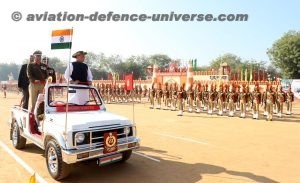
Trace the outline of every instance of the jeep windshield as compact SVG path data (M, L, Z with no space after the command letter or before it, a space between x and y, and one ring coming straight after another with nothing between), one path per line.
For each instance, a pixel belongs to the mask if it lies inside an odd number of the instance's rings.
M102 102L98 93L96 89L92 87L80 85L75 86L70 84L69 89L67 86L55 85L54 86L50 86L48 89L48 105L51 107L56 107L65 106L67 105L71 107L72 106L86 106L89 108L88 106L92 107L94 106L98 106L98 107L102 105Z

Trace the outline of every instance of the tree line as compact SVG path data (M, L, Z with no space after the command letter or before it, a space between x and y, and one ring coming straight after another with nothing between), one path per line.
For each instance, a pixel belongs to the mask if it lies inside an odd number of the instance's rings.
M260 61L252 59L242 59L238 56L232 53L228 53L219 56L211 61L209 65L195 67L194 70L204 71L205 70L219 69L221 63L226 62L230 67L232 73L236 72L241 74L245 71L244 75L247 74L249 79L252 72L262 72L266 73L271 81L277 77L292 79L300 79L300 31L289 31L273 43L272 47L266 50L272 64L267 65L265 61ZM108 79L109 73L111 74L118 75L119 79L123 79L126 74L134 72L134 79L146 79L148 75L152 75L147 71L147 67L156 63L161 70L168 69L170 63L174 63L182 67L186 67L186 64L182 64L182 60L178 59L173 59L165 54L154 54L149 56L145 55L134 55L124 59L119 55L113 55L107 56L103 53L98 53L88 52L85 63L91 68L94 79L99 80L104 79ZM15 79L17 79L19 70L21 66L13 63L9 64L0 63L0 80L3 81L8 80L8 75L12 74ZM63 61L56 57L50 57L49 66L55 69L55 71L62 74L65 70L67 65L67 61ZM24 63L29 62L25 58Z

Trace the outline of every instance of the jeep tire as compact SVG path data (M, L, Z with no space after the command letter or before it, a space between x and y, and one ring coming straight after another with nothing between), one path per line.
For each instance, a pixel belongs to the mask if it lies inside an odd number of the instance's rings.
M49 174L56 180L60 180L68 176L70 172L70 166L64 162L63 162L62 158L62 154L60 146L57 143L54 139L50 139L52 140L49 140L46 146L45 152L46 162Z
M17 122L14 122L12 125L12 130L11 137L13 146L17 149L23 149L25 147L26 143L26 138L24 138L24 137L20 135L20 130L18 125Z

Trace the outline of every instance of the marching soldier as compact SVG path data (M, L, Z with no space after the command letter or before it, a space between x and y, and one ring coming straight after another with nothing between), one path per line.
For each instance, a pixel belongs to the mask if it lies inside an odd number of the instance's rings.
M229 117L233 117L234 115L235 108L235 104L238 98L238 94L236 93L234 85L231 85L230 91L229 91L230 93L228 95L228 101L229 113Z
M177 96L178 98L177 93L177 89L178 89L176 84L176 82L174 86L173 84L174 87L172 89L172 93L171 91L172 95L172 109L170 110L175 111L176 110L177 102Z
M158 88L156 91L155 95L156 97L157 102L157 106L156 109L160 109L161 107L161 102L163 94L162 88L161 87L161 83L159 83Z
M141 100L143 91L141 85L138 85L137 92L137 99L140 104L141 102Z
M283 93L282 86L279 86L278 89L276 98L277 102L276 100L277 106L277 115L278 117L282 117L283 109L283 103L286 102L286 94L284 91Z
M164 110L168 109L170 106L171 99L170 98L170 91L168 87L168 83L165 83L165 87L163 92L164 104L165 105Z
M149 89L149 95L150 105L150 109L153 109L154 107L154 102L155 92L154 85L153 83L151 89Z
M178 116L182 116L183 114L183 105L184 101L183 96L184 98L183 94L184 96L184 85L180 87L180 89L177 94L178 102L178 107L179 111Z
M273 115L273 107L275 103L275 92L273 90L272 85L269 86L269 90L266 94L267 98L266 102L267 106L266 108L267 110L267 119L265 120L272 121Z
M216 95L215 87L212 85L210 87L210 91L208 97L208 114L212 114L213 113L214 105L215 100L217 96Z
M267 106L266 102L267 98L267 94L269 91L269 84L267 83L265 91L263 94L262 99L262 103L264 111L263 115L266 116L267 116Z
M209 95L208 88L208 84L206 84L204 88L203 95L203 103L202 101L203 105L203 111L207 111L208 109L208 101Z
M259 107L261 103L261 100L262 96L259 90L259 87L258 82L255 86L253 93L252 94L253 104L252 108L253 106L253 119L258 119L259 115Z
M116 96L115 94L116 98L116 102L118 103L121 102L120 97L120 88L118 84L116 87L116 94L115 92Z
M196 89L196 95L195 93L196 97L196 113L200 113L200 111L202 103L203 97L203 93L201 87L201 83L198 83Z
M108 85L107 94L107 103L110 104L112 100L112 85L110 84Z
M191 87L190 85L187 92L188 98L188 104L189 108L188 111L191 112L193 111L194 98L195 98L192 84Z
M219 104L218 103L219 107L219 112L218 114L222 116L223 114L224 109L225 105L226 97L226 85L224 89L223 90L223 85L220 85L219 90L218 96L218 100Z
M241 113L240 117L243 118L245 118L246 114L246 106L248 102L250 96L248 96L248 92L246 91L246 87L247 86L243 85L242 90L242 92L240 92L239 97L240 101Z
M290 85L286 94L286 97L287 101L286 99L287 107L287 115L291 115L292 113L292 104L294 101L294 94L291 90L291 86Z

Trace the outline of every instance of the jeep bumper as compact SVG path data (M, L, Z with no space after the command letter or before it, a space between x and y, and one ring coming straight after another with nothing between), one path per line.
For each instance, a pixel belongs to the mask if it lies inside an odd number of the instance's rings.
M99 148L84 150L63 150L62 148L62 158L65 163L70 164L78 162L87 160L101 157L116 153L139 148L140 144L140 140L139 138L135 138L134 140L127 143L118 144L118 150L115 152L110 153L108 154L104 154L103 151L104 148Z

